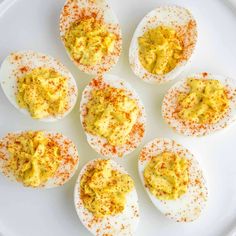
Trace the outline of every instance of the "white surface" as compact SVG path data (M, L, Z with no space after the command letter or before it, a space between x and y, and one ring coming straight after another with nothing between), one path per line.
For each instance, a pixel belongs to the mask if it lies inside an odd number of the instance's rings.
M209 189L209 197L208 206L198 221L187 224L181 224L173 222L161 215L152 204L142 186L138 175L137 164L138 154L142 146L124 159L119 161L134 178L139 197L141 216L139 227L135 236L155 235L166 236L178 235L185 236L189 235L196 236L222 236L227 233L236 221L236 189L235 185L236 171L235 144L236 124L225 131L203 138L193 138L185 137L175 134L163 121L161 117L161 102L166 91L175 81L159 86L148 85L133 75L128 63L128 50L130 41L135 28L144 15L161 3L171 3L180 4L190 9L198 22L199 38L195 54L192 61L179 78L186 74L205 70L217 74L221 74L236 78L236 29L236 22L235 11L230 9L222 0L171 0L110 0L120 21L124 36L123 53L118 64L111 72L126 78L138 92L145 105L148 118L147 133L143 141L144 144L156 137L166 137L174 139L188 148L198 159L205 173ZM0 232L5 236L52 236L86 236L90 235L80 222L76 214L73 203L73 189L78 172L71 181L61 188L48 190L34 190L22 188L0 176ZM69 60L59 39L58 23L60 10L65 0L17 0L17 2L0 17L0 63L13 50L33 49L47 53L61 60L71 71L77 79L79 91L79 96L91 77L79 72ZM0 93L0 136L4 136L6 132L27 129L41 128L62 132L77 144L81 160L79 169L89 160L99 156L88 145L79 120L79 100L73 112L65 119L54 124L46 124L32 120L17 111L8 101L1 90Z

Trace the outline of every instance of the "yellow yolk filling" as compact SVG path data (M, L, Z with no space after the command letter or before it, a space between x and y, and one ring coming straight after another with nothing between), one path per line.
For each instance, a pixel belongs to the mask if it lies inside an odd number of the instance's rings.
M101 63L102 58L110 54L114 51L116 36L115 34L109 32L105 25L98 21L93 18L89 18L79 22L73 23L67 32L64 39L65 45L69 51L73 59L82 64L92 66Z
M167 73L174 69L181 59L182 58L183 50L182 42L178 36L176 30L172 28L164 26L159 26L153 29L150 29L146 32L145 32L143 36L139 37L138 41L139 49L139 59L143 67L149 72L153 74L162 75Z
M94 167L86 171L83 175L80 182L81 194L81 198L86 209L93 213L97 217L102 218L106 216L119 214L124 210L126 203L126 196L134 187L134 183L130 176L122 173L116 170L113 170L109 161L110 160L99 160Z
M178 103L179 107L178 115L181 119L198 123L203 124L213 124L218 122L224 115L227 111L229 107L229 100L227 96L227 92L224 86L217 80L188 79L188 85L190 89L189 93L181 93L178 98Z
M136 101L128 96L126 94L124 90L110 87L104 89L92 91L92 95L90 100L87 105L87 113L85 117L85 123L86 131L92 134L101 136L107 139L109 144L117 146L125 144L128 139L129 139L129 135L140 114L140 111Z
M187 192L187 188L189 181L189 173L188 171L189 167L189 163L187 159L180 157L176 154L168 152L163 152L157 156L153 157L146 167L144 171L144 177L145 183L149 189L152 194L161 200L174 200L179 198Z
M68 86L68 80L53 69L43 68L39 67L39 68L34 69L22 77L17 79L17 91L16 98L17 96L17 101L20 107L28 110L33 118L37 119L46 118L50 116L63 115L68 109L68 95L69 91Z
M12 142L8 144L7 148L10 154L10 158L8 162L8 167L13 173L18 181L22 182L26 186L37 187L47 182L49 178L53 177L57 170L61 161L60 150L58 144L47 138L43 132L28 132L20 135Z

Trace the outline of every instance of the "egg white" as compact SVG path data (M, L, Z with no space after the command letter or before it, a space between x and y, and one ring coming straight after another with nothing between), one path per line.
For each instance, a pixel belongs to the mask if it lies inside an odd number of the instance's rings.
M78 150L73 142L68 138L62 135L62 134L44 131L44 134L49 138L53 138L59 145L61 149L62 162L60 164L53 178L51 178L45 183L41 186L36 188L52 188L60 186L67 182L74 174L77 169L79 162ZM7 149L8 142L11 142L12 138L16 137L21 134L28 131L19 132L9 133L4 137L0 139L0 172L10 180L21 184L23 184L17 181L15 176L6 166L9 159L10 155ZM68 161L68 155L72 157L71 161ZM64 143L67 143L66 147Z
M206 72L202 73L191 75L185 78L178 82L169 89L165 96L163 100L162 107L162 115L167 124L177 132L184 135L191 136L202 136L210 134L216 131L224 129L236 120L236 80L224 76L218 75L213 75ZM214 124L196 124L186 121L181 120L174 115L178 102L178 93L181 92L188 93L190 89L187 83L188 78L202 79L206 80L207 79L212 79L220 81L227 90L229 95L229 108L225 115L218 122Z
M0 71L0 83L3 90L6 96L11 103L16 108L21 112L26 115L31 117L31 115L27 109L20 108L17 102L16 96L17 90L17 79L23 76L28 73L32 70L36 68L41 67L53 69L63 76L67 78L69 91L69 109L63 114L55 116L50 116L46 118L36 119L45 122L52 122L61 119L70 113L76 103L78 91L77 90L77 86L75 80L73 76L69 71L62 63L50 56L40 53L32 51L18 51L20 52L15 52L6 57L1 66Z
M145 112L144 107L138 95L130 85L126 82L117 76L107 74L102 76L94 78L85 88L82 95L80 106L80 117L81 123L84 129L88 142L93 149L102 155L108 157L121 157L126 155L133 151L141 142L143 137L145 133L146 123L146 116ZM136 101L139 108L141 112L141 114L136 122L136 124L142 125L144 132L140 134L137 132L133 135L131 140L128 141L131 143L127 143L121 146L116 147L108 144L106 139L97 135L94 135L87 132L84 126L84 121L86 114L86 108L87 104L91 98L91 92L95 89L99 89L99 85L94 87L95 81L101 81L101 84L106 84L111 86L111 87L123 89L129 93L130 97ZM115 152L113 151L115 147Z
M165 216L178 222L189 222L197 219L206 205L208 194L206 183L200 166L196 159L190 151L185 148L181 145L172 140L168 139L161 138L159 139L157 138L147 144L142 150L140 154L138 164L139 174L144 187L150 198L155 207L161 211ZM179 198L175 200L160 200L153 195L148 188L145 183L144 176L144 171L146 167L152 158L160 154L165 151L167 151L179 154L181 158L182 156L190 160L191 164L189 170L189 183L187 192ZM195 183L198 182L198 184Z
M130 65L134 73L140 78L144 81L149 83L156 84L167 82L177 77L182 71L189 60L195 48L197 40L197 31L196 22L190 11L182 7L174 5L167 5L158 7L146 15L141 21L137 27L134 34L130 45L129 54L129 59ZM139 51L138 38L142 36L148 30L162 25L167 26L174 28L181 26L185 26L192 21L193 27L189 29L189 35L185 35L185 45L192 45L184 48L186 56L174 69L167 73L163 75L156 75L149 72L144 68L140 62L139 57Z
M67 0L61 11L60 18L60 32L61 40L64 46L69 57L80 70L86 73L94 75L101 74L110 70L118 61L122 48L122 37L121 30L118 19L116 15L106 0L96 0L92 1L86 0ZM64 37L68 29L70 28L71 24L79 20L81 15L91 16L91 13L95 12L98 19L103 18L104 23L107 27L108 31L114 33L120 37L115 44L116 51L115 55L108 55L103 59L101 63L94 65L90 66L88 65L84 65L76 61L70 54L65 45L64 41Z
M129 236L133 234L137 227L139 222L140 215L139 211L138 198L137 193L135 187L131 192L126 195L126 203L125 208L122 213L112 216L108 216L94 221L94 215L84 207L83 202L80 197L80 181L83 175L89 167L95 166L96 162L102 159L94 159L86 164L82 169L77 179L74 191L74 200L76 211L82 223L92 234L97 236L108 235L112 235ZM117 170L124 174L129 174L119 164L112 160L109 160L113 170Z

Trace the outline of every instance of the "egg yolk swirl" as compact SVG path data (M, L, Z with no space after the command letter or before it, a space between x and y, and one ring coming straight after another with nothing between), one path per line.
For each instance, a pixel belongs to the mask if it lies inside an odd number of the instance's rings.
M68 79L64 77L57 72L53 69L43 68L39 67L34 69L28 73L21 77L17 79L17 91L16 95L17 101L20 107L28 110L33 118L37 119L46 118L52 116L63 115L68 109L68 96L69 92L68 85Z
M151 193L155 196L160 200L174 200L179 198L187 192L187 188L189 181L189 161L185 158L181 157L174 153L168 152L164 152L156 156L153 157L146 167L144 171L144 177L145 183L149 189Z
M184 120L193 122L201 124L214 124L218 122L224 115L227 111L229 107L229 100L227 96L227 91L223 85L217 80L189 79L187 83L190 89L189 93L180 93L178 97L178 104L177 113L180 118Z
M51 139L47 138L43 132L26 132L17 136L15 140L13 140L8 144L7 149L10 155L7 166L12 172L18 181L22 182L26 186L37 187L43 185L50 178L54 176L58 168L61 161L60 150L59 145Z
M106 56L110 54L114 51L115 43L117 39L115 34L109 32L106 26L99 21L93 18L82 20L78 22L73 23L66 33L64 39L65 45L69 51L73 59L81 64L90 66L95 65L101 63L102 59Z
M98 90L93 90L91 94L91 98L87 105L87 113L84 119L85 127L86 131L92 134L101 136L107 139L108 143L115 146L119 146L124 145L129 138L129 135L139 116L140 110L136 101L128 96L126 94L124 90L110 87L106 87L106 88Z
M130 176L122 173L116 170L113 170L109 160L98 160L94 167L88 169L83 175L80 182L80 186L81 190L80 192L83 203L85 208L91 212L92 212L95 217L102 218L111 215L116 215L120 213L124 210L126 203L126 196L134 187L134 183Z
M150 29L144 33L144 35L138 38L139 52L139 58L140 62L145 69L152 74L161 75L165 74L169 72L175 68L180 61L182 57L183 51L183 44L175 29L165 26L159 26L153 29Z

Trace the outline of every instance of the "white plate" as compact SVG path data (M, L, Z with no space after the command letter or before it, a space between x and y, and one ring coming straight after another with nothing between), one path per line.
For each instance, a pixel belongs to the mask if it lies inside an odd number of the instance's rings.
M110 72L125 78L138 92L146 108L148 123L146 136L143 141L142 145L146 143L155 137L165 137L174 139L189 149L198 159L205 173L209 188L209 199L208 206L198 221L187 224L180 224L172 222L160 214L152 204L144 190L138 177L137 160L141 146L134 152L122 160L118 160L127 170L135 180L140 202L141 218L138 230L135 236L155 235L176 236L216 236L225 235L236 220L236 164L235 149L236 125L232 126L226 130L205 138L193 138L183 137L174 133L164 122L161 117L161 104L164 94L175 81L159 86L155 86L144 83L133 74L128 63L128 50L130 41L135 28L144 15L161 3L170 3L179 4L189 8L198 21L199 39L194 57L185 71L178 79L189 73L207 70L216 74L221 74L236 78L236 43L236 18L233 11L223 4L224 0L200 0L196 1L178 0L111 0L111 4L115 11L121 23L124 39L124 51L117 66ZM74 178L61 188L46 190L37 190L27 189L10 182L0 174L0 235L9 236L68 236L90 236L77 217L73 203L73 189L77 173ZM0 8L0 62L13 50L32 49L46 53L60 59L71 71L77 79L80 97L83 89L91 77L79 72L69 60L59 39L58 21L61 8L65 0L17 0L6 12L2 11L3 4ZM88 145L79 120L79 100L73 112L66 118L54 124L45 124L37 121L33 121L17 111L8 101L1 90L0 93L0 137L10 131L41 128L61 132L72 139L78 146L81 161L79 170L87 161L99 156Z

